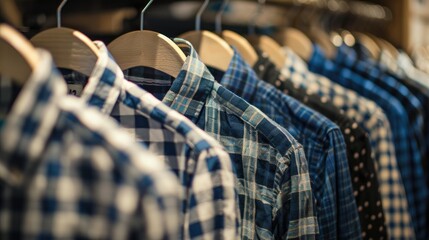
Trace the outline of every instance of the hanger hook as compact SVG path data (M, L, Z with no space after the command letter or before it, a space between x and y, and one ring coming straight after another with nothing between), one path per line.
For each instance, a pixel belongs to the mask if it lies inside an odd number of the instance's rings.
M144 30L144 15L147 9L152 3L155 0L150 0L146 5L141 12L140 26L140 30Z
M58 8L57 9L57 27L60 28L61 26L61 13L62 9L67 2L69 0L63 0L60 4Z
M200 31L201 29L201 17L203 13L206 9L210 1L211 0L205 0L200 8L197 13L195 20L195 29L196 31Z
M221 34L222 30L222 17L230 1L231 0L223 0L221 7L216 15L215 24L215 30L217 34Z
M262 12L264 6L266 2L266 0L258 0L258 7L256 12L250 20L249 24L248 33L250 35L254 35L255 33L256 26L256 22L258 18Z

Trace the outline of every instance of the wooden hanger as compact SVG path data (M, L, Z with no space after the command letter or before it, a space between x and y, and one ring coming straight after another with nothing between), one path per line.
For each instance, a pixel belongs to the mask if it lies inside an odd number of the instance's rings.
M299 57L308 62L310 59L313 52L313 46L311 41L304 33L299 30L295 28L285 28L280 31L276 34L276 38L277 38L281 45L289 47L290 49L296 53Z
M379 58L381 51L380 47L377 44L372 38L367 35L363 33L358 32L354 32L353 35L357 37L358 39L362 44L369 52L371 56L370 57L374 60L380 59Z
M186 60L186 56L178 46L171 40L167 37L159 33L153 31L143 30L144 16L145 11L151 4L154 0L150 0L141 13L141 27L140 31L134 31L123 35L111 42L108 46L109 50L122 70L125 70L134 67L149 67L163 72L173 77L177 77Z
M237 51L243 58L245 62L251 66L255 65L258 60L258 55L255 50L246 38L235 32L228 30L222 31L222 16L226 7L229 3L229 0L224 0L222 6L220 10L216 15L216 33L220 36L230 45L234 47Z
M222 38L229 44L237 49L237 50L243 58L250 66L254 66L256 63L258 59L258 55L254 48L252 46L247 39L237 33L228 30L224 30L223 32L222 30Z
M24 85L36 68L37 64L39 61L38 53L28 40L18 32L9 26L4 24L0 24L0 75L6 76L10 78L18 84L22 86Z
M399 55L399 51L389 42L381 38L375 37L377 36L370 35L378 45L381 49L386 50L395 60Z
M94 68L99 56L99 51L95 44L86 36L80 32L69 28L65 28L61 27L61 11L67 0L63 0L57 10L57 28L49 29L42 32L33 37L31 40L34 46L46 49L52 54L55 64L61 68L65 68L85 74L86 76L90 76Z
M275 40L270 37L266 35L256 35L256 22L262 11L266 1L264 0L258 0L258 7L255 15L250 19L249 26L249 33L247 37L248 41L254 46L256 46L266 54L267 54L269 59L273 62L277 69L282 69L286 61L286 57L283 53L282 48Z
M263 52L267 54L269 59L273 62L277 69L281 69L284 65L286 60L286 56L283 53L282 48L275 40L270 37L266 35L249 35L248 38L249 42L255 46L258 46Z
M311 36L316 43L320 45L325 55L328 59L332 59L336 56L336 52L337 52L336 48L331 41L330 37L329 36L326 32L320 29L321 28L313 27L315 28L311 28L310 33Z
M196 28L194 31L190 31L180 35L179 37L187 40L191 43L198 53L201 59L206 65L217 69L225 72L228 68L234 54L233 50L225 40L213 33L208 31L203 30L203 31L200 30L201 16L208 4L210 0L205 0L202 6L199 10L196 16ZM226 3L224 2L216 18L220 19L221 13L225 7Z

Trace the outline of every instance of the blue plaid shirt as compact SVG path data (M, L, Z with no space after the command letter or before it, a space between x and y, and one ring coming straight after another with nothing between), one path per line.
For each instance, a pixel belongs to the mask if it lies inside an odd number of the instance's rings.
M279 82L288 80L307 89L308 93L317 93L323 98L327 98L351 118L355 119L369 134L376 161L383 207L388 229L388 234L391 238L398 239L414 239L414 231L411 224L411 218L408 211L408 205L404 188L398 165L397 164L390 125L384 113L374 102L360 96L356 92L347 89L337 84L322 76L309 72L306 63L288 48L285 48L286 61L282 71L282 77Z
M412 131L418 144L418 148L424 157L426 147L429 143L424 141L424 134L426 129L424 129L423 123L429 119L425 115L420 101L410 90L410 89L399 80L382 70L383 69L382 65L376 63L370 59L364 60L360 60L354 50L343 44L338 50L337 56L335 62L339 65L350 69L366 79L369 80L381 88L386 90L402 104L407 112Z
M425 239L426 233L424 229L426 222L426 207L427 189L423 173L421 155L418 145L413 133L413 129L404 106L386 90L381 88L369 80L355 73L350 69L339 66L325 58L320 47L315 46L312 58L309 63L310 70L329 76L332 80L358 92L364 96L373 100L382 107L386 114L392 127L396 154L399 168L406 192L409 209L417 239Z
M144 89L149 89L166 104L190 119L207 133L219 141L230 155L236 171L236 182L239 198L241 221L241 239L272 239L276 238L299 239L314 239L318 229L317 221L313 208L313 197L307 163L302 146L285 130L257 109L216 82L193 48L186 41L177 39L178 44L189 54L184 65L176 79L155 71L141 68L128 71L130 75L127 79L135 81Z
M86 84L81 97L90 105L99 108L104 114L112 116L126 129L128 133L158 155L171 169L178 177L182 186L182 235L179 239L211 238L233 239L238 237L238 225L239 221L238 204L231 159L220 144L196 126L187 118L166 106L152 95L131 82L125 80L122 72L110 55L105 45L101 42L94 42L99 48L99 57L92 74ZM76 83L81 82L77 73L69 73L66 81Z
M53 65L51 56L46 52L40 51L38 65L34 73L17 95L11 94L12 82L5 79L0 80L0 94L2 98L2 106L12 106L5 120L5 124L0 134L0 239L177 239L179 230L179 184L176 178L156 156L134 143L132 139L112 121L105 119L99 112L89 108L81 101L75 97L67 96L65 83ZM4 96L13 96L8 100Z
M228 69L222 78L220 71L210 69L215 77L222 85L258 108L286 129L303 145L309 165L313 191L317 202L316 209L320 231L319 239L361 239L361 234L357 208L353 194L345 143L340 128L323 116L305 106L296 100L284 94L273 86L258 79L251 67L247 65L239 54L235 52Z

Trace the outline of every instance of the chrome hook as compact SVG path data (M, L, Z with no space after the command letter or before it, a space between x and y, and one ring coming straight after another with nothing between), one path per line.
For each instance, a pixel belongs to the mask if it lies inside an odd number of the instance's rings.
M221 34L222 28L222 17L230 1L231 0L224 0L220 9L216 15L215 24L215 30L217 34Z
M62 9L67 2L69 0L63 0L60 4L58 8L57 9L57 27L60 28L61 26L61 13Z
M152 3L155 0L150 0L146 5L141 12L140 26L140 30L144 30L144 15L147 9Z
M195 29L196 31L200 31L201 29L201 17L203 13L206 9L208 5L210 0L205 0L204 2L198 11L195 19Z

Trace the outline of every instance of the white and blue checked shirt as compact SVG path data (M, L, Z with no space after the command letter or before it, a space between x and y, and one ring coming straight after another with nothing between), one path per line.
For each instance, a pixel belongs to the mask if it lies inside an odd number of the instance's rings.
M181 239L237 239L239 219L238 202L231 159L219 143L192 123L189 119L168 107L151 94L132 83L124 79L124 75L109 53L105 45L101 42L96 41L100 54L92 74L82 92L82 97L89 105L97 107L105 114L111 116L119 122L133 138L142 143L159 156L172 170L177 175L182 186L182 198ZM65 77L70 82L80 82L76 73L72 73L71 78Z
M34 73L19 93L10 80L2 79L0 82L1 110L9 112L0 133L0 239L177 239L179 231L179 217L180 211L179 184L176 178L157 157L138 145L112 121L106 119L94 109L90 109L80 100L74 97L67 96L65 83L53 65L51 56L40 49L40 60Z
M331 81L325 77L315 74L309 71L306 63L288 48L284 48L284 53L287 59L281 73L286 77L283 81L291 81L295 84L306 88L309 93L315 93L330 100L349 117L356 120L362 128L366 130L369 134L372 148L375 156L383 207L389 236L394 239L415 239L414 231L411 223L411 219L408 209L408 204L402 180L396 160L392 134L389 122L385 114L374 102L360 96L355 92L347 89Z
M233 163L236 173L235 177L239 200L241 219L240 239L314 239L318 231L318 226L313 204L313 194L311 189L308 166L302 146L285 130L259 110L217 83L206 67L200 60L196 52L187 41L177 39L176 42L184 46L183 50L189 54L177 78L146 68L139 68L127 70L128 79L138 83L142 88L147 89L169 106L189 118L198 126L221 143L229 154Z

